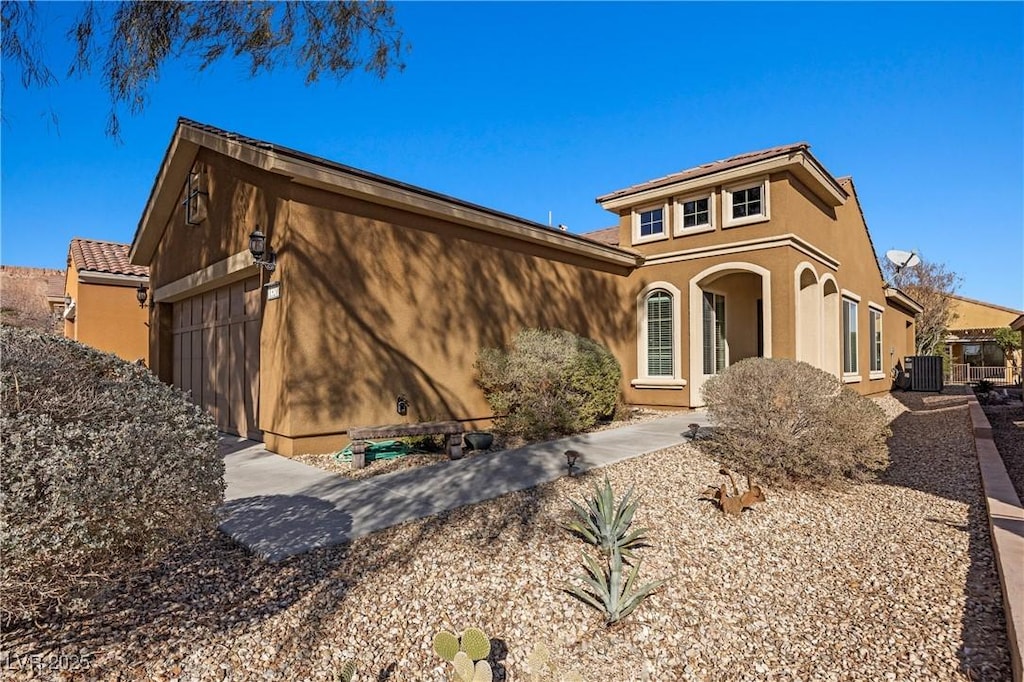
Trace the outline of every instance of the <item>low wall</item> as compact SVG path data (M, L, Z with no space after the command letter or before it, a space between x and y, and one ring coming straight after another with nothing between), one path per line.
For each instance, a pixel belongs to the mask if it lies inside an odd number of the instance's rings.
M968 396L969 410L987 508L991 541L1000 579L1014 682L1022 682L1024 675L1022 671L1022 652L1024 648L1024 562L1020 561L1024 554L1024 510L993 440L991 426L975 396L971 392Z

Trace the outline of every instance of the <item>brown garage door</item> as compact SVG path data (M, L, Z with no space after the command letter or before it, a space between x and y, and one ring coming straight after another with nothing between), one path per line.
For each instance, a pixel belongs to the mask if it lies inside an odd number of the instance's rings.
M259 352L261 312L261 294L258 276L173 303L173 383L184 391L191 391L193 401L214 415L219 430L260 440L263 434L258 430Z

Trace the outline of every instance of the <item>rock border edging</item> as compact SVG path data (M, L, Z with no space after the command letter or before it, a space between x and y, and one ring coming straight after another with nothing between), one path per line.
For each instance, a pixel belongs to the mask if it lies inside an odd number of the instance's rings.
M971 392L968 396L969 413L988 514L990 535L1001 587L1014 682L1024 682L1022 667L1022 653L1024 649L1024 564L1019 559L1024 556L1024 509L1010 479L993 439L991 426L977 398Z

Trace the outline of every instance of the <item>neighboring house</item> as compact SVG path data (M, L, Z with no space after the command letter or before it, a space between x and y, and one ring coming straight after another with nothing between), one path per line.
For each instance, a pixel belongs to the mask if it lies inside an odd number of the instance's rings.
M0 267L0 319L5 324L34 328L43 331L59 333L62 326L61 316L64 304L63 286L65 274L63 270L4 265Z
M64 336L131 361L147 361L149 352L149 310L138 301L138 289L148 287L148 268L131 264L128 259L129 245L74 237L70 243L67 260L68 268L63 288L66 305L64 312Z
M1024 313L1010 323L1010 328L1015 331L1019 332L1021 338L1020 339L1022 350L1024 350Z
M1007 357L995 340L995 329L1010 327L1015 320L1024 313L1018 310L956 295L950 295L951 309L955 316L946 338L947 349L950 357L950 381L954 383L970 382L985 379L1001 383L1016 383L1019 379L1020 351L1015 352L1014 357Z
M561 327L608 345L624 368L623 395L630 404L665 407L696 406L704 380L742 358L758 355L804 359L835 374L864 395L890 390L892 369L913 349L915 301L884 285L851 180L833 178L802 143L737 157L602 196L599 203L620 216L616 228L580 236L266 142L180 119L158 174L131 247L131 263L149 267L155 305L150 314L151 365L161 378L191 392L195 401L213 413L221 430L264 439L269 450L286 454L329 451L344 443L350 427L394 422L396 397L408 398L408 421L450 418L482 423L493 416L475 380L474 363L480 348L502 345L523 327ZM254 265L249 238L263 235L275 270Z

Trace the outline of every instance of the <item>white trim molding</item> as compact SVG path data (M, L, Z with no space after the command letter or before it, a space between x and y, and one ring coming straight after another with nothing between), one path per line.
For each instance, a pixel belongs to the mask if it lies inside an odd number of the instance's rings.
M794 270L794 315L795 337L795 356L797 360L802 360L816 367L821 368L822 342L822 323L821 280L812 264L807 261L801 261ZM810 270L814 278L814 284L810 287L813 300L811 304L814 308L813 312L805 309L806 305L802 298L802 292L801 281L803 272ZM803 319L805 315L811 316L815 318L810 322L813 330L813 335L811 339L804 340L805 325L809 323Z
M673 198L673 236L678 237L714 231L716 228L716 193L710 189L706 191ZM708 223L691 227L684 227L684 207L687 202L698 201L702 199L708 199Z
M759 178L751 178L744 181L725 186L722 190L722 199L723 229L770 221L770 183L768 175L764 175ZM760 187L760 213L736 218L732 217L733 201L733 193Z
M650 204L636 207L631 210L631 225L632 245L635 245L665 240L669 239L670 230L669 219L670 211L668 201L658 204ZM646 236L641 236L640 231L640 226L641 214L658 210L662 210L662 232Z
M868 334L870 338L868 340L869 361L868 366L870 380L880 380L886 377L884 357L885 336L884 331L884 316L885 308L879 304L873 302L868 300ZM881 337L879 344L879 370L872 369L875 349L875 337L871 334L872 324L872 319L875 313L878 317L877 322L878 327L877 331L880 333Z
M629 383L635 388L670 389L679 390L687 385L681 374L681 291L674 285L665 281L657 281L649 284L640 291L636 299L637 323L637 377ZM666 291L672 298L672 347L673 359L672 376L651 376L647 374L648 361L647 354L647 299L650 294L659 290Z
M763 357L772 358L772 308L771 271L753 263L736 261L724 263L708 267L689 280L689 359L690 407L697 407L703 405L700 390L707 378L703 373L703 338L702 303L703 289L700 283L713 275L721 275L742 272L757 274L761 277L761 286L763 337Z
M733 242L725 245L715 245L646 256L643 266L685 261L724 255L731 255L774 248L787 247L793 248L828 268L837 271L840 265L839 261L795 234L789 233L781 235Z
M84 270L78 270L78 279L80 283L132 287L136 287L140 284L148 284L149 279L148 275L135 275L119 273L112 273Z

